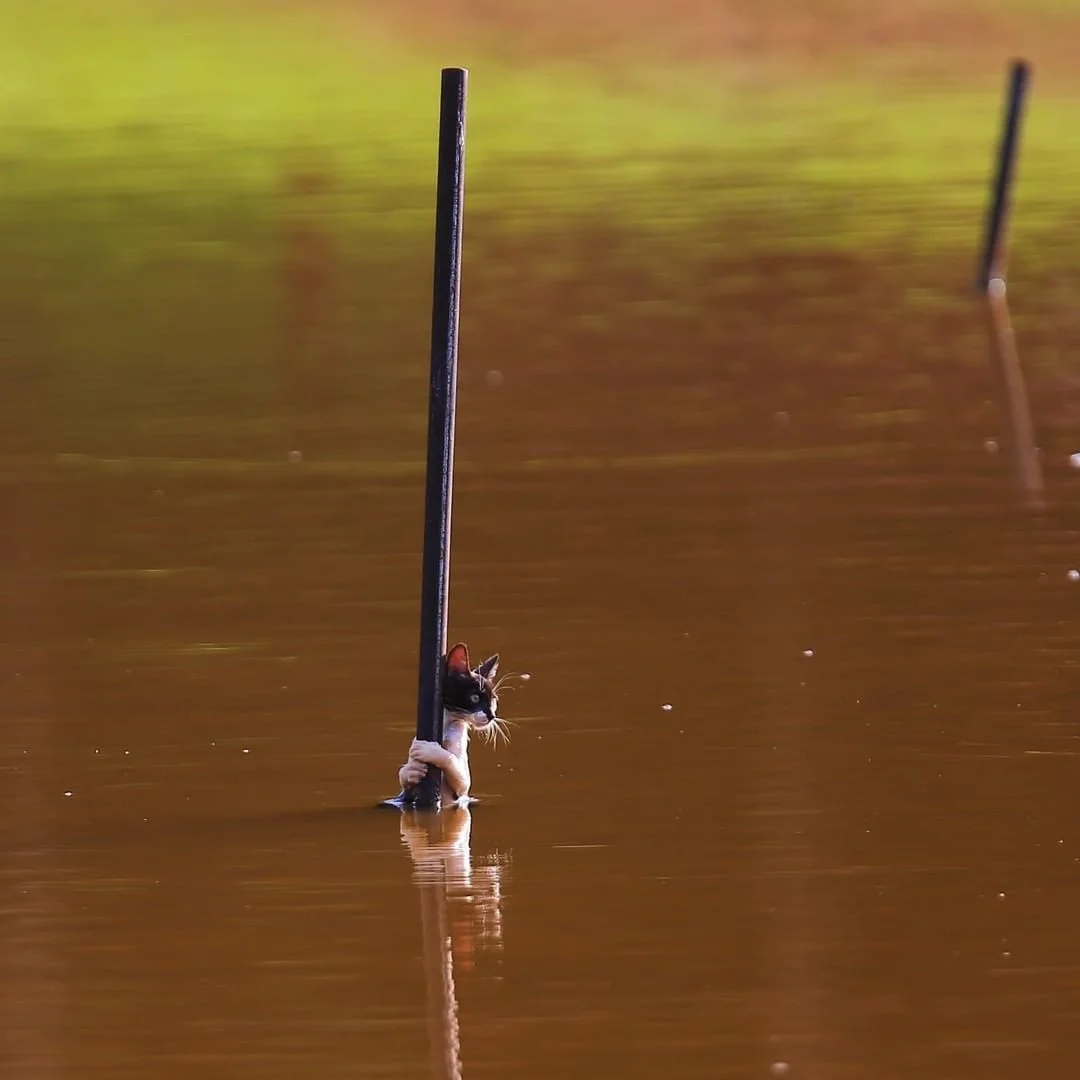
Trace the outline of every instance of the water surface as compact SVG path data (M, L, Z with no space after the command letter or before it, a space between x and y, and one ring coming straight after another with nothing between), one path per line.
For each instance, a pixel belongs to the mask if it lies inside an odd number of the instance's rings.
M451 632L533 678L504 699L516 727L509 748L473 750L479 796L470 821L422 822L371 809L392 787L412 726L419 522L416 478L340 477L275 466L258 477L120 475L62 464L7 482L3 779L3 1065L11 1077L350 1076L468 1076L768 1076L836 1076L1018 1077L1069 1069L1080 1012L1074 728L1076 514L1059 504L1041 518L1022 514L972 433L973 454L932 467L918 454L608 465L599 462L463 473L458 498Z

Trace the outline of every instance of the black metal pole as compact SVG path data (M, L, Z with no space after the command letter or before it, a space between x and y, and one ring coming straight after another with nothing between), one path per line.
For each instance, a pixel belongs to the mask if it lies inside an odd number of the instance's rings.
M1004 122L992 185L992 194L985 225L984 242L978 271L977 290L987 292L994 277L1004 278L1003 243L1014 176L1021 121L1030 77L1030 65L1022 59L1011 63L1007 85Z
M1030 506L1040 509L1043 504L1044 483L1025 380L1021 366L1007 300L1006 272L1007 254L1007 230L1022 118L1031 74L1030 64L1017 59L1010 66L1006 92L1004 121L993 179L991 199L986 219L984 240L978 272L977 289L987 300L990 329L1009 427L1012 468L1017 485L1023 492Z
M447 630L456 403L458 329L468 71L462 68L447 68L442 70L436 206L428 436L421 597L417 739L441 742L443 734L442 682ZM427 776L409 795L409 801L418 808L440 808L441 771L430 767Z

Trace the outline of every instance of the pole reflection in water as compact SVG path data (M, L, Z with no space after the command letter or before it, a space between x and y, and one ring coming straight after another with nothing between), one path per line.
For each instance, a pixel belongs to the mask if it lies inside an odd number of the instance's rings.
M431 1075L438 1080L459 1080L462 1076L459 1012L454 968L467 972L474 970L478 950L502 951L502 879L510 858L499 855L474 863L471 851L471 813L466 807L439 812L411 811L401 815L401 837L413 862L413 879L420 891L425 975L428 994Z

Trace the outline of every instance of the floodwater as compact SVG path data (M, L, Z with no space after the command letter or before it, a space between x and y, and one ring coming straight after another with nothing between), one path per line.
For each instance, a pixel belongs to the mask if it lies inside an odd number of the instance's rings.
M657 344L596 363L583 347L543 372L513 358L464 360L450 634L532 678L504 696L510 746L474 746L475 808L424 819L373 808L390 793L413 729L421 497L422 377L377 405L371 421L412 449L407 462L323 452L287 462L287 440L264 454L222 452L227 433L176 435L184 454L76 454L79 443L30 429L4 470L0 936L0 1072L5 1078L246 1077L564 1077L1018 1078L1072 1074L1080 1044L1080 837L1077 833L1076 624L1080 524L1071 472L1050 469L1051 508L1025 513L1010 490L1003 456L984 449L987 410L941 434L865 431L814 403L814 374L769 366L829 345L802 314L814 296L841 304L844 286L812 275L779 294L768 319L741 331L742 382L693 355L670 318L671 369L656 368ZM850 375L863 389L887 382L911 355L885 351L885 361ZM871 342L881 312L861 310L857 331ZM127 432L133 419L120 403L104 419ZM160 395L160 430L184 431ZM25 385L10 415L40 399ZM741 318L738 296L717 317Z

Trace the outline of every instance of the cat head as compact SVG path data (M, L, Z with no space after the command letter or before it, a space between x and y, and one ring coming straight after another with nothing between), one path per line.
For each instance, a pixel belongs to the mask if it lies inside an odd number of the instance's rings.
M453 646L447 654L443 684L443 703L447 710L466 719L473 728L481 729L496 724L498 699L494 679L498 669L499 657L497 653L484 661L475 669L471 668L466 644L458 643Z

